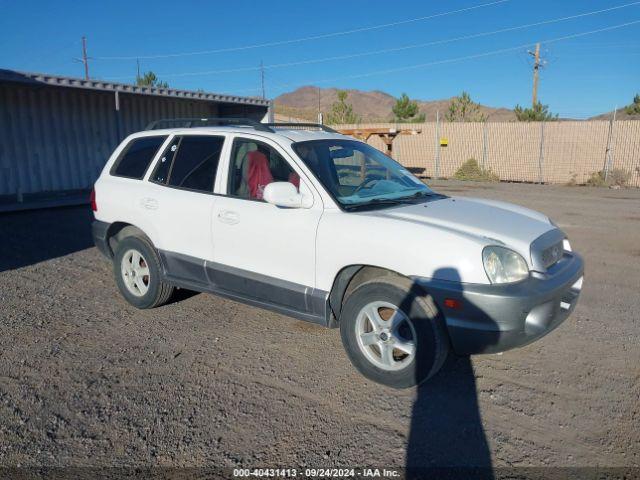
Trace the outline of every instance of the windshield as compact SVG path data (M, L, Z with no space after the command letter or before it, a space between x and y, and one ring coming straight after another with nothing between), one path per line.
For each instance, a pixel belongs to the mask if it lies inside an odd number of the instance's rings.
M330 139L332 140L318 140L294 143L293 149L312 171L325 187L342 206L347 208L362 205L398 203L404 199L427 197L433 193L428 187L405 168L378 150L365 143L353 140Z

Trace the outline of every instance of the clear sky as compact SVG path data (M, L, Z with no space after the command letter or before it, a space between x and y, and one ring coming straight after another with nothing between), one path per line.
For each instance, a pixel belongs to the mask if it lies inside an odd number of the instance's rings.
M487 105L510 107L531 102L532 60L526 45L541 41L544 64L540 77L539 99L561 116L583 118L630 103L635 93L640 93L640 23L554 42L546 41L640 21L640 2L627 0L452 0L445 2L406 0L305 1L301 0L263 1L238 0L228 1L75 1L0 0L0 68L78 76L83 76L83 66L73 58L81 56L81 35L87 35L91 77L131 83L136 75L136 57L140 57L141 70L152 70L173 87L246 95L260 95L260 61L265 65L266 95L271 98L304 85L386 91L396 96L406 91L411 97L426 100L448 98L467 89L475 100ZM572 19L479 36L485 33L621 6L628 6ZM449 41L466 35L474 38ZM254 48L236 48L268 44Z

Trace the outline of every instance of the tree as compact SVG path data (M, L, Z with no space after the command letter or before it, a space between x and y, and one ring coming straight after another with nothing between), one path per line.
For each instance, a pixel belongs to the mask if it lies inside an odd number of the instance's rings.
M460 96L454 98L449 106L449 110L445 116L446 120L453 122L484 122L488 118L481 112L479 104L472 101L472 100L468 92L463 91Z
M514 108L514 112L519 122L520 121L553 121L558 119L558 115L550 113L548 105L544 105L538 102L531 108L524 108L518 105Z
M640 115L640 94L636 94L633 99L633 103L625 108L626 113L629 115Z
M331 110L327 116L327 124L351 124L360 122L360 117L353 110L353 106L345 101L349 93L345 90L338 90L337 93L338 100L331 105Z
M168 88L169 86L167 82L163 82L159 80L155 73L151 71L147 71L141 76L136 76L136 86L144 86L162 88Z
M423 123L425 120L425 114L419 114L419 108L417 102L414 100L410 100L406 93L402 93L401 97L397 99L395 104L392 109L395 118L395 122L404 123L408 122L419 123Z

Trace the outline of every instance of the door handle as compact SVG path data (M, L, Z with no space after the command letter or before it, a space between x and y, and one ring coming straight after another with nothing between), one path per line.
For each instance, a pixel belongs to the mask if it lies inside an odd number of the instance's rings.
M218 214L218 218L222 223L231 224L229 225L237 224L239 221L239 217L237 213L233 211L222 211Z
M158 207L158 202L156 199L147 197L148 198L143 198L140 202L141 206L146 209L152 210L156 210Z

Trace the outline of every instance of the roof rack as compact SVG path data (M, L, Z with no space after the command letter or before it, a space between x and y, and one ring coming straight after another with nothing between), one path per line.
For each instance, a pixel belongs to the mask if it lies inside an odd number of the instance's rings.
M325 132L330 133L340 133L335 130L325 125L316 123L307 123L285 122L281 123L280 121L276 123L269 123L263 124L272 127L296 127L304 129L305 128L316 128L320 129Z
M268 124L264 124L248 118L224 117L209 117L207 118L187 118L165 119L157 120L152 122L147 125L146 130L154 130L164 128L190 128L208 126L243 126L250 127L259 131L274 133Z
M274 130L270 127L293 127L303 129L316 128L329 133L340 133L324 124L287 122L281 123L261 123L252 119L236 117L208 117L206 118L186 118L164 119L153 121L147 125L146 130L155 130L163 128L190 128L210 126L234 126L249 127L259 131L274 133Z

